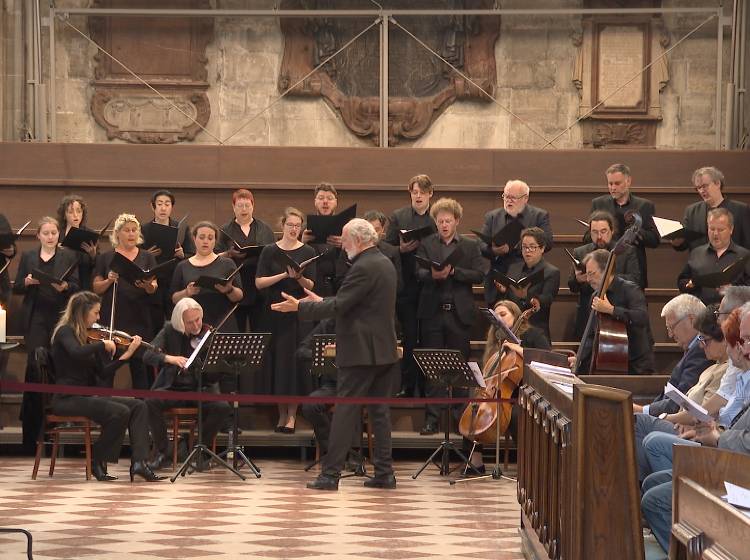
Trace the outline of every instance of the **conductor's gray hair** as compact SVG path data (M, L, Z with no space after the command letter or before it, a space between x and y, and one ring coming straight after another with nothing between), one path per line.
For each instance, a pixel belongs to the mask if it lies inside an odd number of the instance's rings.
M705 310L705 304L695 296L688 294L680 294L666 303L662 309L661 316L663 318L669 314L673 315L676 320L680 320L688 316L696 317Z
M379 239L375 230L371 223L361 218L354 218L347 223L346 226L348 233L351 237L358 245L369 244L376 245Z
M180 299L175 306L172 312L171 319L171 324L174 329L183 334L185 333L185 327L183 319L183 315L185 311L193 309L198 309L202 311L202 307L197 301L192 298L186 297L187 298Z

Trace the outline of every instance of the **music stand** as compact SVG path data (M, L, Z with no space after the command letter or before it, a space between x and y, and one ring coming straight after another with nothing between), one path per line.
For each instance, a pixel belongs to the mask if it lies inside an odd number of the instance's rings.
M453 398L453 387L468 388L480 386L473 372L466 361L461 351L457 350L435 349L415 349L413 353L415 361L427 379L436 384L447 388L449 398ZM444 439L420 468L411 477L416 479L441 451L442 453L440 468L440 475L446 475L450 474L450 452L453 451L465 464L469 462L462 452L450 439L452 427L450 406L446 407L447 420L444 424L445 428Z
M317 334L313 336L313 345L311 371L312 375L318 377L336 377L338 371L335 361L335 357L326 354L326 347L336 344L336 334ZM350 449L349 454L356 454L357 460L357 466L352 473L338 476L341 479L356 476L360 476L372 478L366 471L365 463L366 459L362 452L361 437L361 429L360 431L360 444L359 451L355 451L353 447ZM303 471L307 472L320 463L323 457L321 457L305 467Z

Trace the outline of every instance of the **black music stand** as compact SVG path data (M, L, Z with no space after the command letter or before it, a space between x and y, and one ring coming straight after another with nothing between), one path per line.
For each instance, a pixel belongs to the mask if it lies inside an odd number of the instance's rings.
M337 374L337 367L334 358L325 355L326 346L335 345L336 341L336 334L317 334L313 336L313 345L311 371L312 375L318 377L328 376L334 378ZM360 476L373 478L367 474L365 464L366 460L362 451L361 438L359 451L355 451L353 447L348 453L357 457L357 465L355 469L352 473L338 476L341 479L356 476ZM303 471L307 472L320 463L323 457L321 457L305 467Z
M413 355L417 364L427 379L448 389L448 397L452 399L454 387L465 388L471 388L480 386L475 376L460 350L433 349L415 349ZM447 413L447 418L443 425L445 426L444 439L420 468L412 476L413 480L417 478L441 451L440 475L450 475L450 452L453 451L465 464L469 462L463 453L449 438L452 430L451 411L448 405L443 413Z
M235 387L239 387L239 378L242 374L251 375L260 370L266 350L270 341L271 333L217 333L215 336L224 348L224 352L218 352L212 358L211 349L206 359L207 371L226 372L229 367L236 381ZM218 456L227 461L231 458L234 469L239 470L246 464L256 479L261 477L260 468L244 453L244 447L238 445L239 402L235 400L233 404L233 425L232 429L233 437L228 442L227 448ZM237 394L235 389L231 394Z

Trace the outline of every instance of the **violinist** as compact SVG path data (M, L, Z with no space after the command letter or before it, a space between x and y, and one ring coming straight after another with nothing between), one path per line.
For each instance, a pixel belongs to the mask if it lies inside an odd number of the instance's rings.
M165 323L163 327L152 342L152 346L161 350L146 350L143 360L147 365L160 368L152 390L187 391L198 391L199 376L193 371L185 369L189 357L200 340L209 327L203 321L203 309L196 300L187 297L179 300L172 311L171 320ZM164 400L154 398L145 400L148 409L149 424L153 440L155 457L151 465L154 470L162 468L168 461L168 445L167 428L163 415L164 409L176 407L196 407L196 402L190 401ZM201 403L203 418L200 442L210 443L221 426L228 422L231 412L231 407L227 402L219 401ZM218 376L212 377L204 372L202 379L203 386L214 393L218 392L217 382Z
M599 296L593 296L590 306L592 312L609 315L626 325L628 343L627 372L634 374L646 374L654 372L653 336L651 332L645 295L639 286L615 275L606 293ZM603 282L610 252L605 249L597 249L584 257L587 279L594 293L598 292ZM581 340L580 362L574 373L584 374L589 372L595 331L591 328L587 337ZM569 358L571 366L575 368L576 357Z
M488 329L483 358L483 370L485 378L492 376L496 371L487 371L493 359L504 351L514 353L522 358L524 348L531 348L545 350L551 350L550 342L539 328L530 325L528 319L521 311L517 304L509 300L501 300L495 303L493 310L498 317L520 340L520 345L508 340L504 332L493 325ZM482 457L483 447L478 443L470 460L477 472L484 473L484 467ZM518 412L517 407L513 405L509 427L512 438L517 439L517 425L516 421ZM471 447L470 441L464 438L464 450L468 453ZM517 385L510 398L516 398L518 389ZM501 364L502 360L496 363Z
M73 252L58 246L59 230L57 221L51 217L44 217L39 221L37 236L39 247L24 252L21 257L13 290L16 294L23 294L23 329L25 344L27 351L27 364L25 376L27 382L35 382L34 353L37 347L49 348L51 335L70 295L78 290L78 276L75 267L77 259ZM23 425L24 446L28 449L33 449L40 428L43 411L40 395L33 393L24 393L21 414ZM42 283L32 274L35 269L60 279L59 283Z
M115 372L131 358L140 345L141 337L135 336L125 350L117 359L113 359L117 350L114 340L100 340L89 342L87 332L100 318L101 298L92 292L84 291L73 295L69 300L64 312L53 333L51 355L56 375L56 383L62 385L111 387ZM141 400L129 398L89 396L58 394L53 398L51 406L53 413L61 415L85 416L101 426L101 434L92 447L92 472L98 481L109 481L117 478L107 473L107 462L118 462L126 427L129 431L131 454L130 478L132 482L137 475L150 482L160 480L153 472L147 462L149 450L148 417L146 405Z
M57 220L62 227L58 241L62 243L72 227L89 230L86 226L88 211L86 203L81 196L74 194L64 196L61 200L57 210ZM91 290L92 278L97 252L97 244L82 243L80 252L76 251L78 262L78 276L81 290Z
M116 251L144 270L150 270L156 266L155 256L137 246L143 243L139 222L133 214L120 214L115 220L110 238L113 250L99 255L96 261L93 291L102 297L102 316L108 325L112 323L113 303L114 299L114 317L113 328L146 338L151 338L153 334L151 307L158 285L155 277L139 280L132 284L126 281L118 281L119 275L110 268ZM133 357L129 364L131 372L133 389L148 389L151 385L148 372L140 357Z

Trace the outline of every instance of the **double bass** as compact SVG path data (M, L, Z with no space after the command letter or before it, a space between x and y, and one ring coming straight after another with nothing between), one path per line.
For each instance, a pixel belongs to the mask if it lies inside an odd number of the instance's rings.
M578 374L602 371L621 373L628 373L628 338L626 324L610 315L598 312L591 308L576 356L574 372ZM617 256L623 253L627 248L635 243L639 231L642 225L642 217L637 213L631 213L625 217L632 224L623 234L610 252L600 286L593 294L591 298L600 297L606 294L616 274L615 267ZM594 342L591 348L591 358L588 372L580 371L587 346L584 342L590 339Z
M491 445L496 442L498 431L501 436L507 431L511 419L512 405L509 401L523 377L523 357L510 349L504 348L491 355L483 366L483 372L487 372L485 382L486 387L479 390L475 398L484 399L504 399L504 402L474 402L465 409L459 423L459 432L466 438L479 443ZM516 333L519 327L536 311L532 308L523 312L514 323L511 330L491 309L481 309L496 329L503 333L507 341L521 345Z

